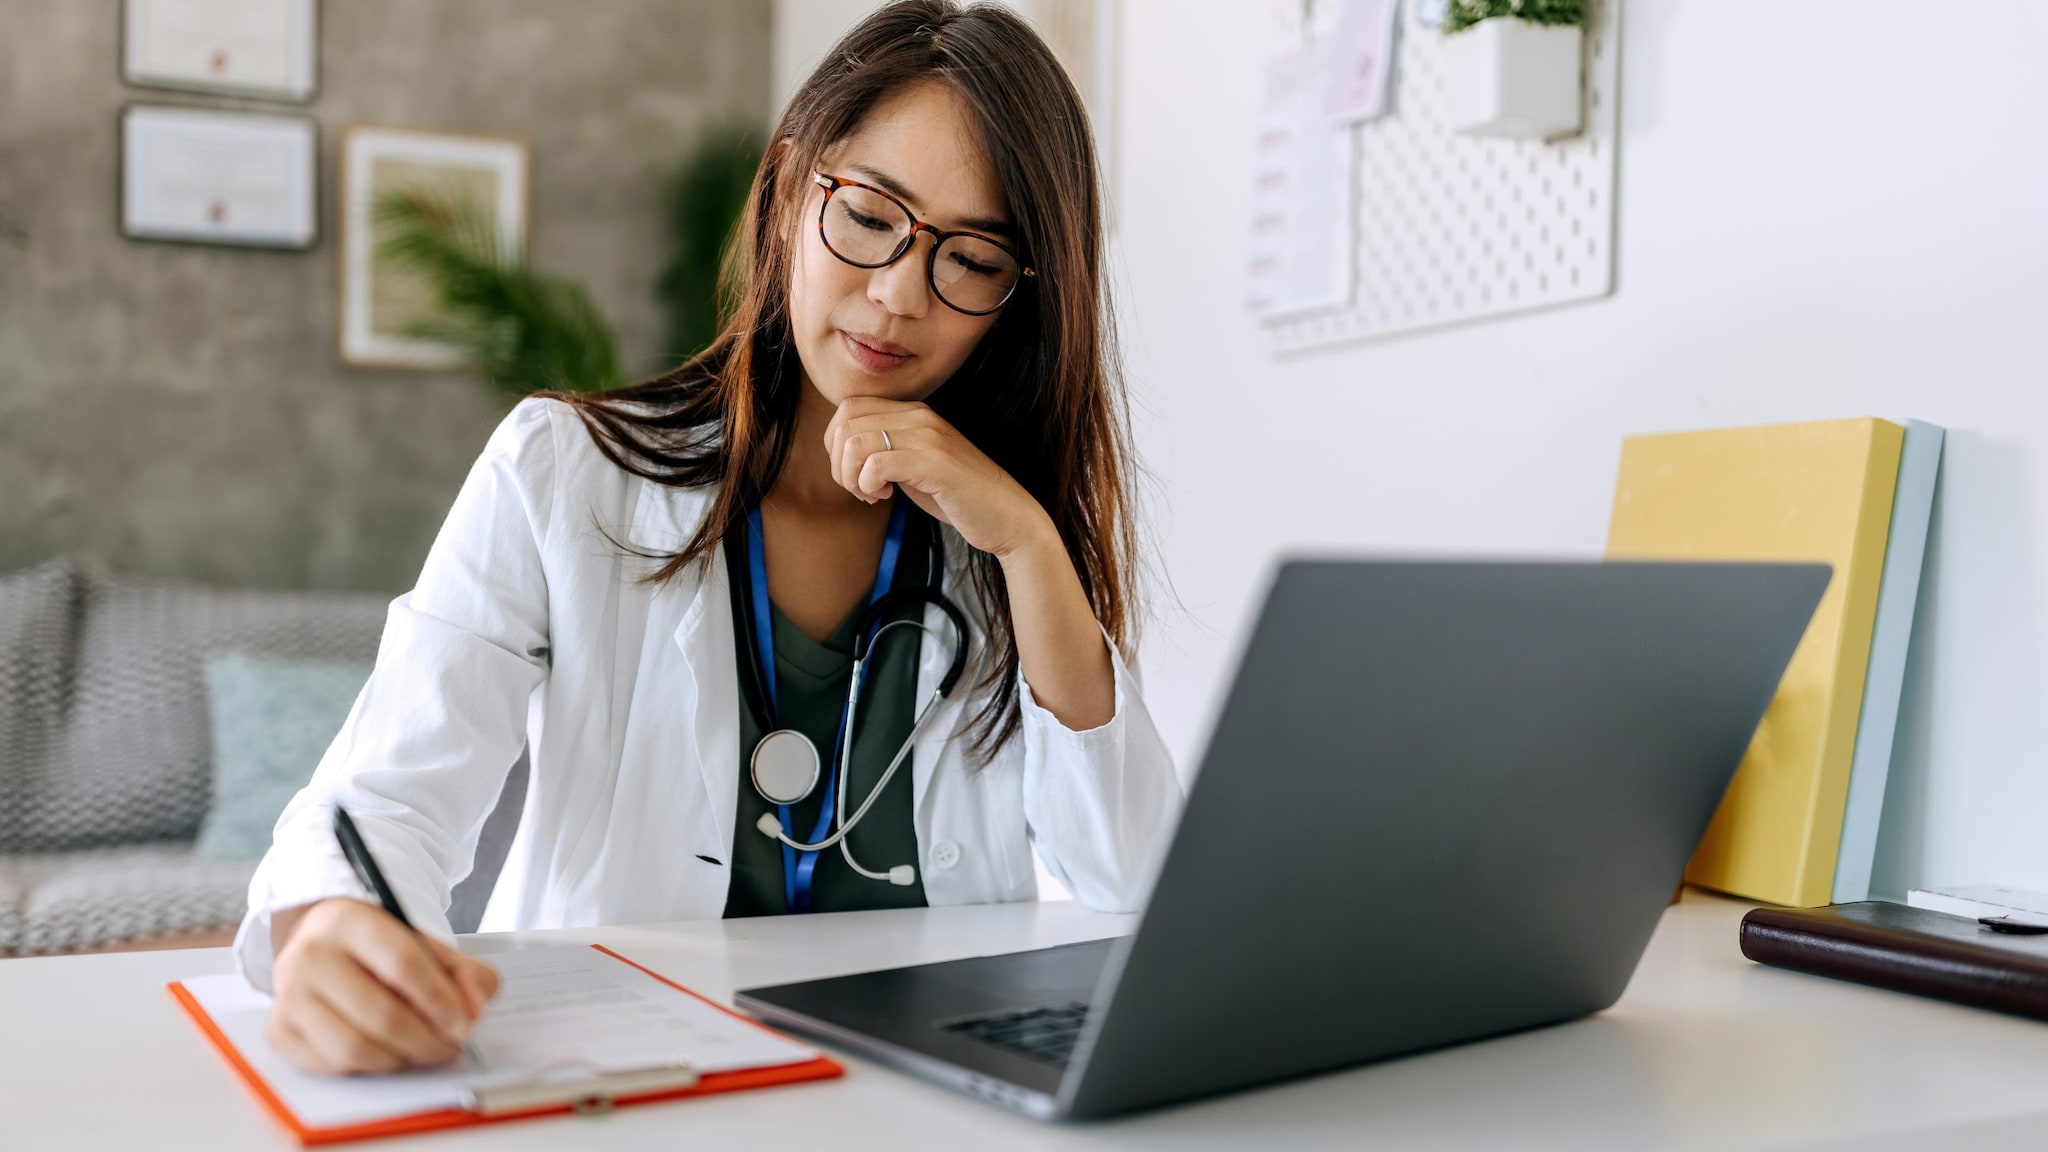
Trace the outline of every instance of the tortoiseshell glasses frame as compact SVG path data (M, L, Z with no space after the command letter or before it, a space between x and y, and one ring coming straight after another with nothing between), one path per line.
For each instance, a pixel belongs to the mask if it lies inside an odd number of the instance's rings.
M1011 245L976 231L945 231L921 220L898 197L873 185L816 172L813 181L826 192L819 208L818 227L821 240L836 258L855 267L874 269L893 264L911 250L919 233L929 233L933 240L926 263L926 283L936 298L955 311L969 315L986 315L1003 308L1027 279L1036 278L1036 269L1026 266ZM842 206L847 219L836 227L827 226L834 195L849 188L885 201L902 219L892 220ZM892 249L882 258L870 259L875 253L857 250L862 242L858 230L881 231L876 225L886 226L895 238ZM945 250L954 270L943 285L939 273L940 251ZM956 296L965 296L964 303L948 297L947 283ZM862 206L878 211L881 206L864 201ZM993 292L993 304L984 301Z

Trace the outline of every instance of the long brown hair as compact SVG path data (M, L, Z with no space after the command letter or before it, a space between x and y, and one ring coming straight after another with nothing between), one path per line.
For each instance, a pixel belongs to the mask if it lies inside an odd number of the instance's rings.
M803 379L790 331L788 294L801 213L814 163L829 146L851 134L877 101L911 83L936 80L951 87L972 111L998 183L1005 193L1024 261L1037 270L1036 281L1013 298L963 366L930 396L928 404L1023 486L1052 516L1097 619L1128 655L1136 623L1127 403L1119 376L1102 270L1102 216L1094 146L1080 97L1045 43L1017 16L992 4L959 5L949 0L902 0L870 15L844 36L792 97L760 165L726 265L738 302L713 346L672 371L631 387L595 394L551 394L575 406L602 452L628 472L673 486L718 488L710 510L692 538L645 581L663 582L710 558L724 535L775 482L790 453ZM1008 685L1020 670L1003 571L993 557L975 552L970 576L987 610L991 661L983 662L982 690ZM997 691L975 720L975 753L986 758L1017 732L1020 717L1016 693Z

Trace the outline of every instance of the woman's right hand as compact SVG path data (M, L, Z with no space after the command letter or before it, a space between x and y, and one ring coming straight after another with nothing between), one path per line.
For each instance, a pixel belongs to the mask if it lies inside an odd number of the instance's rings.
M484 1007L498 989L498 975L490 965L405 926L378 906L350 898L334 898L273 914L273 943L280 946L273 968L274 1004L267 1026L268 1043L291 1063L310 1072L329 1074L380 1072L441 1064L456 1057Z

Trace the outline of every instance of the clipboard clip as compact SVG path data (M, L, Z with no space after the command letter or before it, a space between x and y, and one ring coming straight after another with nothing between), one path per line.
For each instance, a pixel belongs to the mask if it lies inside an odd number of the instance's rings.
M589 1071L590 1065L579 1063L550 1066L531 1078L508 1082L473 1084L463 1088L462 1108L479 1116L494 1116L566 1104L578 1115L599 1115L609 1112L621 1098L695 1086L699 1078L695 1069L685 1061L671 1061L633 1068Z

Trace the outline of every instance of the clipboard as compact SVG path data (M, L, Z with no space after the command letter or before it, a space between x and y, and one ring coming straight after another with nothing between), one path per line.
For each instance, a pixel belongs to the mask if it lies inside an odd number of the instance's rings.
M823 1054L804 1061L761 1067L700 1073L682 1059L632 1068L593 1071L566 1064L527 1079L475 1087L465 1093L464 1104L359 1123L319 1126L303 1123L182 981L166 985L169 992L271 1116L304 1147L308 1147L566 1114L600 1114L618 1107L839 1077L845 1069ZM590 947L751 1028L780 1038L780 1034L700 995L603 946Z

